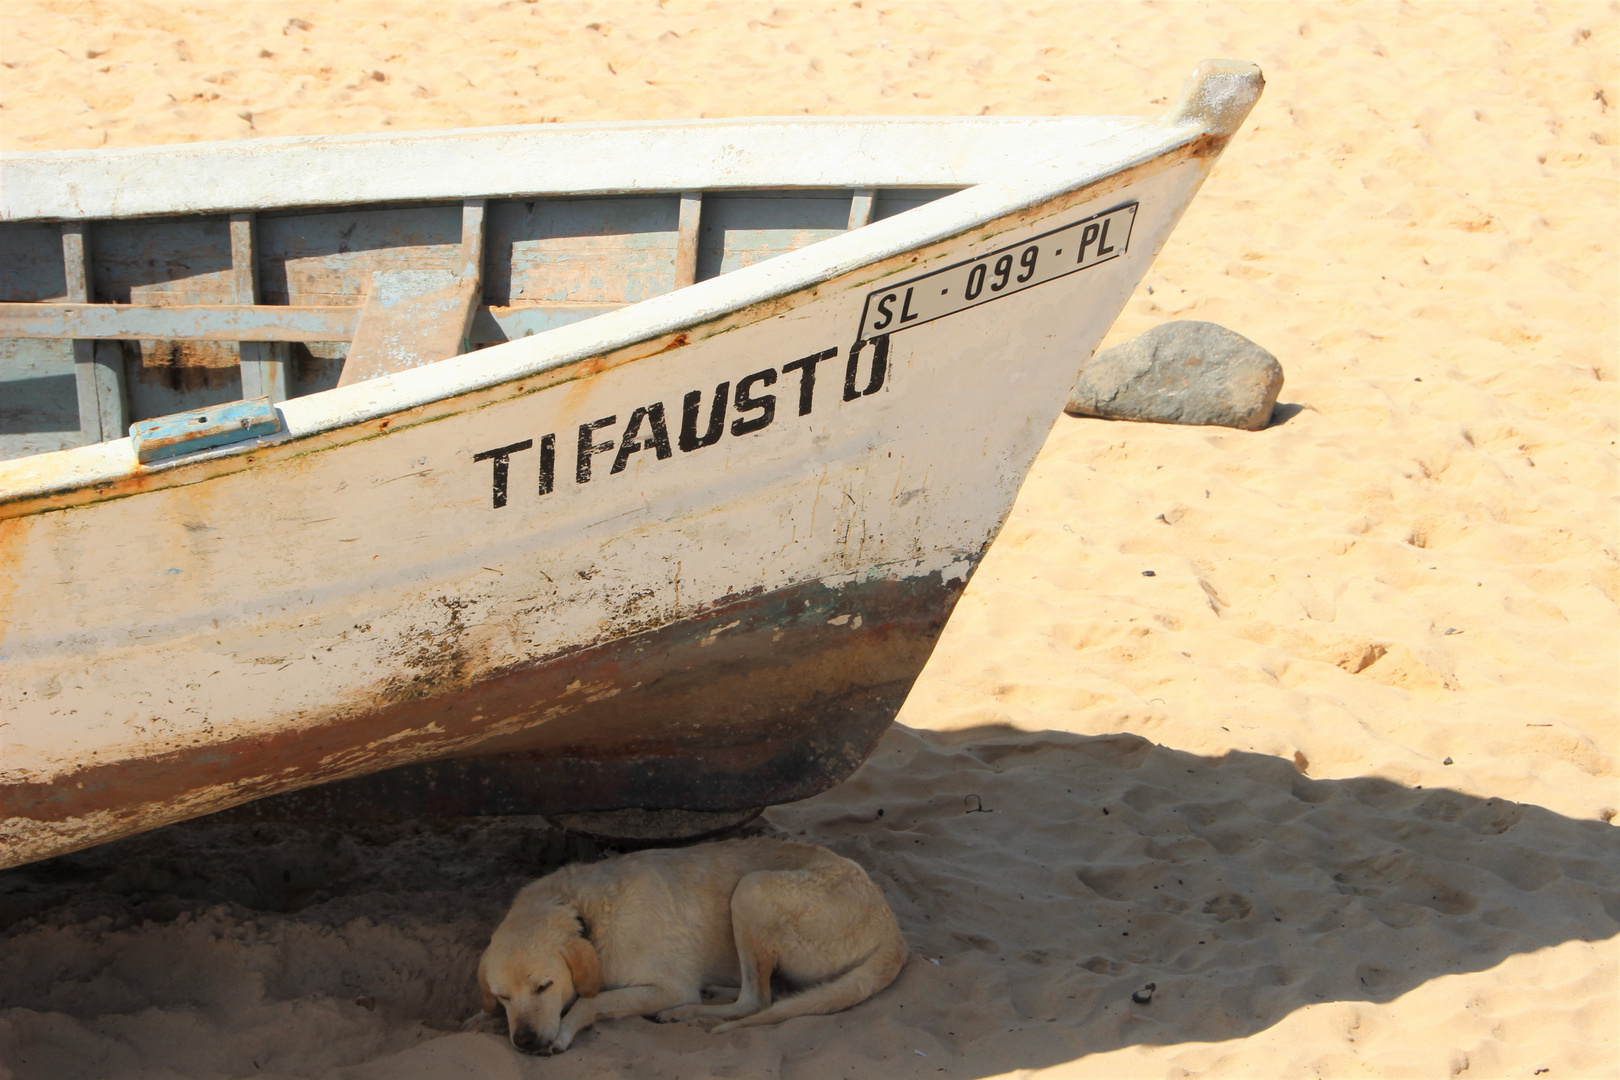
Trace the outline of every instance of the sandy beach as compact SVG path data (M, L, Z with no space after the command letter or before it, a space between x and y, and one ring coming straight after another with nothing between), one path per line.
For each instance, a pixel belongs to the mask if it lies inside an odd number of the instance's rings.
M1257 432L1061 418L896 726L852 780L818 798L768 811L758 830L819 841L865 865L893 904L914 955L893 987L849 1012L720 1036L632 1019L596 1027L559 1058L524 1058L496 1035L459 1030L479 1002L472 972L514 889L560 861L599 853L529 818L363 827L193 823L0 876L0 1078L435 1077L1549 1077L1620 1077L1620 484L1620 5L1096 3L388 2L229 3L9 0L0 10L0 149L97 148L250 137L521 123L762 115L1154 114L1202 56L1248 58L1265 69L1267 92L1103 345L1118 344L1168 319L1209 319L1251 338L1279 357L1287 378L1272 426Z

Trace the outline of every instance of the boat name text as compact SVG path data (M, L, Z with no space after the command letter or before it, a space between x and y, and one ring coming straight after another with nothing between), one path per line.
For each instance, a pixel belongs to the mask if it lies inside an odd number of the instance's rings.
M657 460L668 460L678 450L688 454L714 445L728 432L735 438L767 429L777 419L777 393L762 391L797 374L796 394L789 398L799 417L811 415L817 402L817 366L836 357L841 350L833 347L781 365L747 374L734 384L725 380L715 387L704 418L704 390L686 392L682 401L679 428L672 442L669 412L663 400L633 409L621 427L618 413L579 424L573 434L573 481L580 486L600 476L612 453L607 476L625 472L635 454L651 451ZM845 365L841 401L847 403L877 393L885 384L888 370L889 336L881 334L870 341L860 340L849 352ZM491 463L491 508L499 509L507 506L512 456L536 449L536 439L526 439L473 454L472 461ZM554 431L539 438L538 496L550 495L556 486L558 436ZM728 408L736 414L727 424ZM601 437L613 431L617 437Z

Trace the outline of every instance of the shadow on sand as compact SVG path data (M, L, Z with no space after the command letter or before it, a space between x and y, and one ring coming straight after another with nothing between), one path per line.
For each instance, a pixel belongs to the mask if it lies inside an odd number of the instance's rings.
M1602 822L1573 820L1540 807L1369 778L1313 780L1284 759L1241 751L1214 758L1174 750L1128 734L1092 737L991 726L944 734L895 728L855 778L820 798L770 812L776 823L834 847L880 874L916 952L940 965L911 963L899 986L926 1000L978 999L945 1015L947 1069L918 1069L918 1075L976 1076L1012 1068L1037 1068L1129 1045L1229 1040L1255 1034L1304 1006L1327 1001L1387 1002L1439 976L1489 969L1511 956L1575 940L1598 941L1620 933L1620 829ZM1005 992L984 997L983 980L1005 983ZM1151 982L1156 988L1148 1005L1132 1001Z
M632 1020L602 1026L556 1060L511 1059L521 1075L570 1076L635 1064L678 1044L685 1075L768 1066L782 1075L973 1077L1048 1066L1124 1046L1236 1039L1268 1028L1303 1006L1328 1001L1386 1002L1440 975L1485 970L1512 956L1575 940L1604 940L1620 931L1620 829L1522 804L1368 778L1313 780L1284 760L1248 752L1202 758L1127 735L1092 737L988 727L943 734L896 727L851 780L819 797L769 811L764 831L822 842L866 865L888 894L915 953L895 986L851 1011L718 1038ZM353 1028L353 1050L331 1031L332 1066L425 1052L423 1025L450 1031L477 1007L472 973L487 935L519 884L565 861L602 853L531 818L384 825L191 823L0 874L0 1056L19 1078L79 1075L51 1065L77 1045L163 1067L164 1038L142 1039L139 1016L167 1018L208 998L209 942L238 941L219 977L234 986L257 971L247 1010L321 1002ZM209 1056L211 1075L260 1075L262 1038L221 1016ZM174 952L195 974L181 981L129 960ZM442 1039L441 1065L478 1041L475 1057L502 1052L480 1035ZM894 1060L897 1028L916 1061ZM1151 982L1151 1002L1132 1001ZM404 953L415 974L399 975Z

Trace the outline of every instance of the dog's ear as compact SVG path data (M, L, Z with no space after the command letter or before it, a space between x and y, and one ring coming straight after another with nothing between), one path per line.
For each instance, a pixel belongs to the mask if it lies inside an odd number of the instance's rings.
M487 1014L494 1014L500 1011L500 1002L489 986L487 975L487 954L481 959L478 969L478 982L481 995L483 1012Z
M583 938L572 938L564 949L563 955L570 972L575 992L579 997L593 998L599 994L601 983L601 973L599 957L592 943Z

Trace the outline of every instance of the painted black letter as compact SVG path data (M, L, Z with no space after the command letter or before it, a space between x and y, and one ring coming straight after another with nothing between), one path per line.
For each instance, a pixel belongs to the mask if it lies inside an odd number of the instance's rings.
M592 477L592 454L613 450L615 443L611 440L598 444L593 441L595 431L616 423L616 415L606 417L587 424L580 424L578 430L578 448L576 468L576 483L581 484L588 483Z
M492 501L493 508L503 508L507 502L510 455L531 448L533 444L532 440L524 440L513 444L475 454L474 462L493 459L493 478Z
M987 272L985 264L981 262L973 266L969 272L964 293L965 299L971 301L976 299L982 292Z
M880 320L873 322L873 329L880 330L887 328L893 320L893 314L889 306L898 297L892 293L882 297L878 303L878 309L882 316Z
M1111 253L1115 250L1113 246L1108 245L1107 240L1108 230L1112 220L1105 218L1102 223L1101 235L1098 244L1098 249L1097 254L1100 256Z
M556 439L555 434L547 434L541 439L538 494L542 496L552 493L554 484L555 466L555 449Z
M697 449L710 446L717 442L724 432L724 418L731 384L727 381L718 385L715 391L706 432L700 440L697 434L697 422L703 395L701 391L691 391L684 397L682 427L679 439L680 449L684 452L691 452Z
M670 447L662 402L657 402L650 406L636 409L632 414L620 442L619 450L611 470L611 475L623 472L632 453L647 449L655 449L657 458L661 460L670 458L673 452ZM644 419L653 431L647 439L638 441L639 432Z
M732 422L731 431L734 436L740 436L763 429L774 421L775 394L765 394L755 398L750 392L755 384L773 385L778 375L774 369L766 369L745 377L736 385L735 406L739 414L757 409L763 410L759 417L745 420L740 416Z
M913 292L913 288L908 287L904 300L901 317L900 320L902 324L919 319L919 314L911 312L911 307Z
M835 347L813 355L785 364L782 370L784 374L797 370L802 371L799 392L798 415L803 416L812 412L816 367L819 363L835 356L839 350Z
M850 353L847 361L843 395L843 400L847 402L877 392L884 385L889 349L889 335L881 335L869 341L858 341ZM858 391L855 386L860 355L865 346L870 343L874 346L871 376L866 389Z
M1076 262L1083 262L1087 247L1097 240L1100 226L1094 222L1085 226L1083 231L1079 254Z

